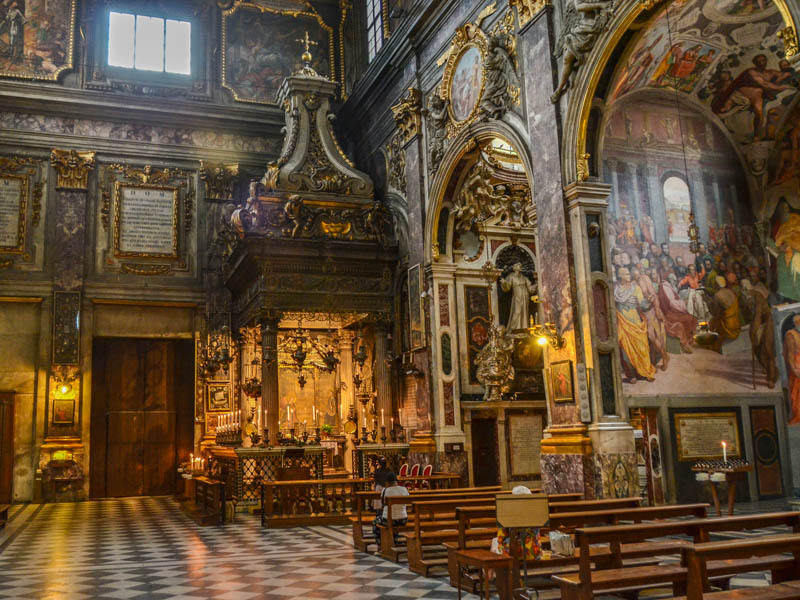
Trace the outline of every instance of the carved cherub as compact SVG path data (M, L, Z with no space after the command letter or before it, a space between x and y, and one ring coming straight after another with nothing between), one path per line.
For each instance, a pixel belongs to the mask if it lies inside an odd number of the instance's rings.
M303 199L298 194L293 194L288 197L288 200L284 206L284 212L288 220L294 224L289 235L293 238L297 236L306 225L308 218L308 210L304 205Z
M561 80L558 87L551 97L551 102L557 102L569 86L571 77L584 62L586 57L591 50L597 37L605 28L611 18L613 9L613 0L605 0L590 2L578 0L567 0L561 33L556 44L555 57L563 57Z
M374 202L372 207L367 213L365 222L367 233L374 235L380 244L383 245L386 239L386 232L391 229L392 223L391 216L386 206L380 202Z

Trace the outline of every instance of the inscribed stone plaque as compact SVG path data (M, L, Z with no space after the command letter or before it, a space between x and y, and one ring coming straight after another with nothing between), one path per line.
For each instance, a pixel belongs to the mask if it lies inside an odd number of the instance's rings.
M178 258L178 189L170 186L136 185L117 183L115 207L115 255L120 256Z
M732 458L741 457L738 420L736 412L714 412L712 413L676 413L674 417L679 461L691 461L703 459L723 458L722 441L727 442L727 457Z
M0 177L0 247L3 251L20 252L24 249L25 207L27 181L24 176L4 175Z
M540 460L541 442L543 435L542 414L508 414L508 421L511 470L511 476L527 476L540 474Z

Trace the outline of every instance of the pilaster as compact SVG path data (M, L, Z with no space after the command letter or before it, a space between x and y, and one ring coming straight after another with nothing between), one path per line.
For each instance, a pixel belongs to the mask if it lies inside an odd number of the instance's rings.
M262 419L268 429L269 445L276 445L279 425L279 414L278 359L278 327L280 318L276 315L270 315L263 318L260 323L262 346L262 371L261 375L262 393L262 405L264 412Z

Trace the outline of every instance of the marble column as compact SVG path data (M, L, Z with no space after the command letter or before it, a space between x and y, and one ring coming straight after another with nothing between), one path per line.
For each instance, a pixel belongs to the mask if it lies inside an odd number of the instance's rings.
M659 177L658 166L653 164L647 164L645 168L646 183L648 192L651 215L654 221L654 236L657 243L664 243L669 241L668 227L665 204L663 194L663 188Z
M543 321L554 325L565 341L564 348L547 347L545 357L546 377L553 362L569 361L573 378L584 363L581 329L576 328L575 286L570 274L570 235L562 186L560 135L558 107L549 100L554 90L554 78L533 76L538 73L550 73L557 60L553 55L552 42L558 34L553 25L552 7L548 4L520 28L518 51L523 63L525 93L530 147L537 151L530 175L535 184L534 196L539 226L537 246L546 250L546 267L539 270L539 294ZM555 402L548 392L550 420L543 439L541 464L543 488L549 493L576 492L593 494L593 474L590 469L591 442L586 435L586 426L582 423L578 405L574 402ZM563 97L560 104L567 104Z
M708 210L702 171L698 169L693 169L690 173L690 187L692 198L692 208L695 215L696 223L698 228L700 241L706 244L708 243Z
M262 396L262 406L265 413L261 420L269 430L269 445L277 445L277 434L279 426L279 411L278 350L278 331L279 317L272 315L263 318L260 323L262 346L262 370L261 374Z
M620 190L618 169L619 163L618 159L611 158L606 161L606 163L610 172L612 183L612 190L610 200L612 210L612 214L617 215L621 214L619 207L619 196ZM638 192L637 194L637 201L638 199Z
M725 215L723 214L722 203L719 187L719 183L715 176L712 180L712 191L713 197L716 213L716 221L714 224L715 228L718 228L724 221Z
M375 327L375 392L377 393L376 406L379 422L379 426L381 426L380 420L382 415L384 420L383 425L387 427L387 438L389 434L390 420L393 416L391 369L388 363L389 355L389 341L387 337L390 325L383 321L378 321Z

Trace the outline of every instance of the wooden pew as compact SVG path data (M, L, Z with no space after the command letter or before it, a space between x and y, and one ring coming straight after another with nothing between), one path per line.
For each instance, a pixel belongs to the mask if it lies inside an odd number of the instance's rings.
M374 538L370 532L365 535L364 527L371 528L375 515L372 510L367 509L367 503L381 498L381 493L373 491L364 491L355 493L356 514L351 518L353 541L355 549L366 552L370 544L374 543ZM410 491L411 498L444 498L461 495L461 497L467 498L476 494L496 493L501 490L500 486L488 486L482 487L423 490Z
M4 528L8 520L8 512L11 506L7 504L0 504L0 528Z
M540 531L545 535L548 530L558 529L562 531L593 524L616 524L623 521L629 521L636 523L690 516L704 519L710 506L706 503L680 505L668 505L634 508L622 508L592 511L553 514L550 518L550 527ZM578 557L568 557L554 556L549 559L544 559L528 564L529 577L547 580L555 574L577 571ZM451 585L457 586L457 570L454 557L455 550L481 548L489 548L491 544L491 537L482 539L479 537L470 539L459 537L458 542L448 542L444 544L448 551L448 569ZM494 507L456 509L459 517L459 531L467 525L468 521L462 525L462 520L467 520L471 517L486 516L489 510L494 511ZM633 559L639 556L642 547L623 545L621 549L622 558L626 560ZM607 548L598 548L590 550L594 561L607 561L612 554ZM515 564L515 571L519 571L519 564Z
M714 519L701 519L605 527L579 528L576 532L576 545L579 549L579 571L573 574L558 575L553 578L560 584L562 600L590 600L596 592L636 591L660 585L672 584L675 596L680 595L686 582L687 570L683 564L623 567L621 549L623 544L629 544L639 549L638 556L655 556L669 554L686 545L679 540L675 542L651 542L652 538L680 535L691 537L695 543L708 542L710 534L716 532L758 529L766 527L789 526L793 533L800 533L800 512L784 512L755 515L748 515ZM775 573L788 567L787 559L772 556L744 560L752 571L769 570ZM734 560L713 561L707 565L708 576L712 578L727 578L742 565ZM607 563L609 568L593 570L589 547L598 544L608 544L611 555Z
M682 553L682 564L686 565L688 572L686 600L742 600L767 598L771 600L792 600L800 598L800 535L796 534L767 536L743 540L703 543L685 548ZM746 573L754 570L749 559L756 557L772 557L790 552L793 556L791 562L783 569L773 571L772 585L730 591L710 592L709 577L709 564L714 562L733 561L737 569L734 573ZM783 585L791 581L792 585Z
M592 500L562 501L550 504L550 513L565 512L586 511L595 510L593 511L621 508L638 508L641 504L641 497L633 497L629 498L623 498Z

